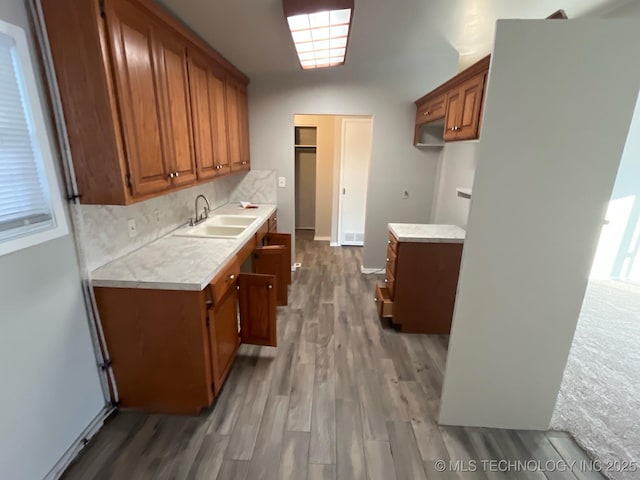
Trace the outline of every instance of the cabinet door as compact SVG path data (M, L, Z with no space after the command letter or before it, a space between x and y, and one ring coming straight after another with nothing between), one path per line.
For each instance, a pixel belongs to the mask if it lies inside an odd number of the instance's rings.
M209 70L209 90L213 130L214 154L215 163L218 175L224 175L231 171L230 165L229 148L229 125L227 115L227 100L225 88L225 74L221 67L215 64L211 64Z
M162 191L170 186L167 149L161 123L162 102L155 68L154 47L154 25L146 12L127 0L116 0L106 2L107 31L113 58L113 65L118 105L123 127L123 135L131 181L132 195L140 196Z
M240 274L238 278L238 287L240 318L240 334L242 343L277 347L276 314L276 298L275 277L271 275L249 274Z
M232 171L238 171L243 169L241 147L239 105L239 84L233 77L227 76L225 87L226 97L227 114L228 136L229 154Z
M170 153L169 162L170 176L173 185L183 185L196 182L196 165L192 140L192 132L186 43L175 33L167 28L157 29L158 61L158 74L160 81L163 104L163 118L164 136Z
M245 170L250 170L250 147L249 128L248 105L248 100L247 89L245 85L240 85L238 92L238 105L239 127L240 151L240 156L241 168Z
M478 138L484 87L486 74L483 73L466 81L460 88L459 92L461 100L459 107L459 114L457 126L458 127L456 140L464 140Z
M446 107L446 94L442 94L436 98L431 99L422 104L417 107L416 124L421 124L437 120L445 117Z
M210 101L208 61L207 57L190 50L189 59L189 76L191 95L191 105L193 124L196 160L198 178L203 179L214 177L217 173L214 157L214 125L212 116L213 108Z
M290 270L289 262L290 254L287 258L287 250L286 246L280 245L274 245L272 246L264 246L256 248L254 255L254 269L256 273L270 275L275 278L276 296L277 305L282 306L288 304L288 284L285 269Z
M270 230L270 231L265 237L264 244L268 246L285 246L284 260L282 263L282 269L278 276L278 281L280 278L280 274L285 279L287 285L291 284L291 270L290 266L291 250L291 234L279 233Z
M235 287L230 289L220 301L208 310L209 322L209 338L211 350L211 358L213 377L214 395L217 396L229 371L234 359L239 345L240 339L238 333L238 321L237 298Z
M461 89L456 89L448 94L447 99L447 104L445 121L444 140L453 140L457 139L458 130L457 132L459 114L461 106Z

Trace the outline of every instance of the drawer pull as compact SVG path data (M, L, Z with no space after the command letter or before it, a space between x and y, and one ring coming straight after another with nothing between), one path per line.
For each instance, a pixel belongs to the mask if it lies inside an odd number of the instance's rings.
M271 285L270 283L268 286L269 289L272 289L273 287L272 283Z
M386 262L389 263L390 259L388 258L386 258Z
M388 280L385 278L384 282L387 283L388 283Z
M235 275L233 274L232 274L229 276L229 280L231 280L235 279Z

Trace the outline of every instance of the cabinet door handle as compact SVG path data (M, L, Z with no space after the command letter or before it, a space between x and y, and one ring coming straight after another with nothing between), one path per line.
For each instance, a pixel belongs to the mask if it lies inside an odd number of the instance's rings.
M169 178L172 179L173 179L175 175L174 174L173 172L170 172L168 175Z
M389 239L387 243L388 243L390 246L391 242Z
M269 289L272 289L273 287L272 283L271 285L270 283L268 286Z
M386 258L386 259L387 264L390 260L389 258Z
M229 275L229 280L231 280L235 279L235 275L234 274L230 274L232 275Z
M179 172L175 172L175 177L179 177Z
M447 130L451 131L455 131L456 129L456 127L451 127Z

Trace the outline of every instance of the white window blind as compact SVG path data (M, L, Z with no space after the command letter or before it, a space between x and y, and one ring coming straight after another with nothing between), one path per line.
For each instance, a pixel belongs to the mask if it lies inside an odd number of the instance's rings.
M15 40L12 36L0 32L0 241L26 235L38 231L55 227L54 219L42 157L35 131L31 108Z

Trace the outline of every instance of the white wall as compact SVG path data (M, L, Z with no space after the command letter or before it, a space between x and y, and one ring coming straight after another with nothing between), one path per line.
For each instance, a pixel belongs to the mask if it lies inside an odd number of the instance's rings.
M278 189L279 227L285 231L294 231L294 151L291 139L295 114L373 115L374 128L365 231L364 263L365 267L382 267L384 263L388 222L430 222L438 153L420 151L412 146L415 106L412 102L456 73L458 55L452 50L439 55L431 55L399 61L382 57L367 65L350 65L349 59L343 67L314 71L300 71L293 74L253 76L249 89L252 166L259 169L276 169L279 175L287 178L287 188ZM401 197L404 189L410 190L410 198L405 200Z
M435 205L431 223L442 224L453 224L462 228L466 228L471 200L457 196L456 188L472 188L477 162L477 154L479 146L479 141L464 141L462 142L449 142L444 146L440 162L439 170L440 170L437 187Z
M0 478L26 480L43 478L105 405L103 399L83 302L80 277L72 236L67 236L56 240L0 257L0 384L3 390L0 405ZM25 3L21 1L0 2L0 18L24 28L28 31L33 64L40 65ZM41 93L45 91L41 82L39 86ZM50 130L50 138L55 139Z
M498 23L476 174L444 384L440 416L441 423L522 429L546 429L549 424L572 340L600 230L624 146L640 82L640 63L630 61L640 40L640 26L637 22L580 20L558 22L506 20Z

